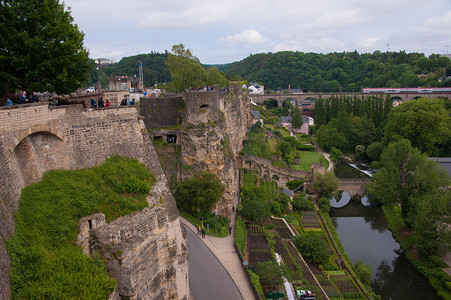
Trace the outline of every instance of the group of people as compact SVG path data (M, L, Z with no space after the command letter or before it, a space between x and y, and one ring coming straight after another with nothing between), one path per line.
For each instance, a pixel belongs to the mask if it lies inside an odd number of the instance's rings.
M214 87L212 87L205 85L202 89L199 85L197 88L193 88L191 87L187 90L192 91L213 91L214 89Z
M128 105L135 105L136 103L135 104L135 100L134 98L130 100L129 99ZM121 105L127 105L127 99L124 98L121 102Z
M98 98L97 101L93 98L91 98L91 108L96 108L109 107L110 105L108 98L105 103L103 99L104 98Z

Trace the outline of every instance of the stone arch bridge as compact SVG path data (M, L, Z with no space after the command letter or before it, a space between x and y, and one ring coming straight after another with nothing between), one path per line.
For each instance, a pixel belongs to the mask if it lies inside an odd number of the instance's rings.
M258 104L263 104L264 101L270 98L275 98L279 106L282 106L284 100L288 98L295 100L298 106L301 106L304 100L318 100L320 96L323 100L334 96L348 96L352 97L357 96L382 95L388 95L392 98L399 99L406 101L414 99L421 97L436 98L441 97L450 97L450 93L433 93L429 94L421 93L395 93L373 94L355 92L353 93L350 92L346 93L313 93L291 94L279 94L257 95L250 95L253 101Z
M340 179L340 182L338 190L342 190L346 192L353 198L357 195L361 197L365 196L366 190L366 184L372 179Z

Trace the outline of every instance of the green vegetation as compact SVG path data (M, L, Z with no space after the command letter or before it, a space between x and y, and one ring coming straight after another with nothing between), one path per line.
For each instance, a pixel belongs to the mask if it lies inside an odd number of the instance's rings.
M297 165L295 161L292 165L291 163L291 168L295 170L299 170L309 172L310 170L311 164L318 163L320 163L324 165L326 169L329 167L329 163L324 156L315 151L299 151L299 163Z
M360 260L356 260L354 266L357 275L359 279L367 288L370 287L372 279L372 268L370 264L365 263L365 262Z
M115 287L115 281L109 277L102 260L96 255L92 258L83 254L75 244L79 230L78 219L99 212L105 213L107 222L141 209L147 206L146 195L155 181L154 177L145 166L132 159L114 156L106 160L104 164L93 168L71 171L50 171L44 175L42 181L23 188L18 211L15 216L16 227L14 236L6 243L11 260L10 280L13 299L34 299L106 299Z
M324 54L283 51L284 52L254 54L241 61L228 65L226 72L230 77L238 75L244 78L250 78L263 84L265 88L275 90L281 87L301 87L304 91L327 92L335 92L344 91L355 92L360 91L361 87L406 87L429 86L435 87L440 86L451 86L450 79L440 82L438 78L451 75L451 63L449 59L435 54L428 57L421 53L391 52L376 51L372 53L345 52ZM419 78L418 74L428 74L427 78Z
M319 235L305 234L306 235L296 236L293 241L293 242L296 247L302 255L306 261L318 263L323 264L327 263L329 261L328 246L326 241L322 239Z
M218 237L225 237L229 235L228 231L229 219L221 216L216 217L214 214L210 213L199 214L198 217L196 217L180 209L179 210L179 214L184 218L193 224L196 228L200 226L204 228L207 235ZM202 217L203 221L200 220L200 217ZM206 227L208 223L208 228ZM209 232L206 230L209 229Z
M376 141L380 141L383 136L383 129L392 106L389 98L384 99L382 96L355 97L343 96L334 96L327 99L320 99L316 101L315 108L315 125L316 127L315 138L321 148L328 152L333 148L339 149L345 152L354 152L356 146L361 145L365 147Z
M418 149L429 156L438 156L440 151L442 155L450 152L451 138L451 118L449 113L445 108L443 99L431 99L424 98L414 101L409 101L397 107L393 108L389 115L389 121L385 129L385 138L389 141L396 141L401 137L409 140L412 146Z
M249 220L260 222L272 214L279 216L284 213L288 212L288 207L289 197L282 193L279 195L277 185L273 182L260 181L258 186L257 183L257 176L253 173L243 169L243 183L241 189L241 198L243 202L243 207L240 211L242 216Z
M84 35L74 23L69 11L65 10L64 3L55 0L42 2L22 0L18 1L0 1L0 44L0 87L5 95L18 89L30 91L43 91L56 92L60 94L66 94L79 88L86 78L91 67L87 50L83 44Z
M237 246L240 250L243 255L244 253L246 242L247 234L245 222L243 220L240 216L238 216L236 222L235 234L234 239Z
M247 134L247 139L243 141L243 147L242 152L250 154L270 160L272 158L272 154L269 145L266 143L264 129L259 128L255 127Z
M313 202L305 198L305 195L301 195L303 196L295 196L293 199L292 203L293 209L297 211L300 210L310 211L314 210L314 206Z
M258 293L262 299L264 299L262 287L260 283L260 279L259 276L252 271L250 270L247 271L250 278L251 282L255 289Z
M259 280L262 285L271 289L276 289L283 285L283 279L281 269L277 262L270 260L258 263L257 268L256 274L259 276Z
M304 183L304 180L300 179L301 180L292 180L287 182L286 185L290 190L294 190L300 186Z
M217 175L207 172L203 172L183 181L178 184L174 193L174 197L178 206L184 211L196 216L200 216L200 214L210 213L214 206L218 201L222 195L224 187L220 182Z
M201 65L197 57L194 56L189 49L185 49L183 43L172 47L171 53L169 53L166 62L166 64L170 71L171 75L171 85L172 89L178 92L182 92L190 87L197 88L198 86L202 87L205 85L212 85L217 84L221 88L227 85L227 80L225 74L218 71L218 69L214 67L207 70Z
M338 179L333 172L326 172L325 174L321 174L321 173L316 174L311 186L312 190L320 197L327 197L338 188L339 184L339 180Z

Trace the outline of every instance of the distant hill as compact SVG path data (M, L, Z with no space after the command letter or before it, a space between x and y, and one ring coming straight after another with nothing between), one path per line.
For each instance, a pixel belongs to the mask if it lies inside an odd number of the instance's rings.
M233 80L242 79L259 82L265 85L266 90L287 89L289 85L293 88L300 88L305 91L324 92L335 92L344 91L355 92L360 91L362 87L436 87L451 86L451 62L449 58L435 54L428 57L421 53L391 52L379 52L360 54L357 51L325 54L284 51L275 53L264 53L252 55L240 61L226 64L208 65L202 65L206 68L215 67L227 74L228 78ZM154 82L171 82L170 72L165 64L168 52L164 53L153 52L123 58L117 63L102 68L100 77L102 84L106 84L110 75L125 75L129 76L138 75L138 62L143 61L144 86L152 86ZM91 72L90 85L97 81L95 66Z
M383 52L377 51L373 53L360 54L356 51L350 52L323 54L286 51L282 52L252 55L241 61L228 65L225 73L230 77L240 76L250 81L255 81L263 83L266 89L287 89L289 84L293 88L301 88L305 91L328 92L348 91L353 92L360 91L362 87L410 87L429 86L434 87L451 86L451 79L446 80L446 76L451 76L451 62L449 58L437 55L426 56L420 53L392 52Z

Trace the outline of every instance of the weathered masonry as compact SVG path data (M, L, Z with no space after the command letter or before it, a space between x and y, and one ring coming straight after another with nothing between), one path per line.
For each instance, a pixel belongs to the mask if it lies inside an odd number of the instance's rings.
M113 259L106 265L112 277L118 280L116 297L125 296L131 299L189 299L188 270L188 260L185 241L180 225L177 209L163 172L143 122L139 119L138 108L129 106L104 109L83 109L81 105L72 105L50 108L42 103L0 108L0 179L1 183L0 196L0 299L10 299L9 275L10 263L5 247L5 241L14 233L14 214L18 207L21 189L29 184L40 180L46 171L54 169L73 169L91 167L102 163L106 157L116 154L137 159L146 165L155 176L157 181L148 197L149 207L125 217L117 219L109 224L103 224L96 215L84 220L89 230L93 230L105 248L103 252L112 245L122 248L121 265L115 264Z

